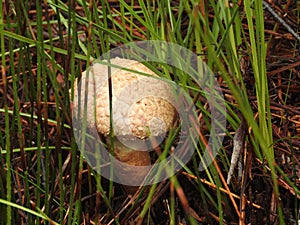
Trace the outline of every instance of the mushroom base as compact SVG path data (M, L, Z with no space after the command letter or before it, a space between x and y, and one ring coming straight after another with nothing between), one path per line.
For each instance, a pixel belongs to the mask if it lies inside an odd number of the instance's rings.
M141 184L147 176L149 169L141 168L139 169L138 167L148 166L151 165L151 160L150 155L148 151L143 151L133 150L124 145L118 140L114 139L113 148L115 149L112 151L116 159L122 162L122 164L115 164L115 168L117 171L117 175L120 181L125 180L127 181L123 183L127 183L129 182L133 184L132 186L124 185L125 190L129 194L134 194L138 190L138 186L135 184ZM107 144L110 149L110 139L108 136L106 139Z

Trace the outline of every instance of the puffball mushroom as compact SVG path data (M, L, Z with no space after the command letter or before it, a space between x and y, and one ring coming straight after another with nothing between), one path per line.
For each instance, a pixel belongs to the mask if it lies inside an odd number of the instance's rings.
M87 122L88 126L96 126L97 131L100 135L105 137L106 142L110 149L116 159L129 166L116 168L120 180L125 179L130 179L130 183L134 186L141 184L149 171L140 169L138 167L151 165L151 159L149 154L146 140L151 141L153 137L163 137L173 124L176 116L176 110L168 99L172 99L173 92L169 85L161 80L156 74L140 62L116 57L110 60L110 73L107 65L95 63L90 67L89 72L85 71L82 73L81 84L81 105L83 106L85 99L84 97L86 80L88 81L87 104L95 107L95 111L91 110L87 111ZM108 77L110 74L112 93L112 111L110 114L109 93L109 88ZM74 97L73 108L78 107L78 92L76 91ZM126 191L132 194L137 188L126 186ZM110 124L112 115L113 133L113 138L110 137L111 129ZM79 111L82 119L83 109ZM77 86L75 81L75 91ZM110 144L113 139L113 145ZM146 76L141 74L148 74Z

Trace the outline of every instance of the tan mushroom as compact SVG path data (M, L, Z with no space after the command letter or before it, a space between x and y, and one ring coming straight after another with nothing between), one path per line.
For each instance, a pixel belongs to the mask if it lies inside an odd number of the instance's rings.
M107 145L111 146L112 139L114 149L109 150L114 153L115 158L128 166L120 166L116 168L118 176L120 181L126 179L126 184L130 183L133 186L140 185L150 170L140 169L138 167L151 165L151 160L145 140L151 141L151 137L164 137L166 133L173 124L177 112L171 103L173 93L171 88L166 82L162 82L156 74L141 63L137 61L119 58L114 58L110 60L111 65L110 69L112 89L112 109L113 139L110 138L110 122L109 91L108 79L109 67L100 63L96 63L91 66L88 75L88 97L87 102L88 106L95 105L95 111L87 111L87 118L88 126L96 126L98 133L105 137ZM81 95L85 93L84 85L87 78L87 71L82 73L81 84ZM75 92L73 107L79 107L75 100L78 99L78 92ZM126 190L131 194L137 189L127 186ZM147 74L149 76L145 76L139 73ZM80 100L84 102L84 96ZM119 66L117 69L113 65Z

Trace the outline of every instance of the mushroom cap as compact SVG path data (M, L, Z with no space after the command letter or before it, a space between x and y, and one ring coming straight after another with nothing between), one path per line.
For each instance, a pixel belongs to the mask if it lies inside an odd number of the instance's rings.
M176 111L172 104L174 97L174 92L168 83L160 79L156 74L141 63L133 60L118 58L109 59L111 65L110 69L112 89L112 109L114 136L131 136L143 139L152 136L160 136L165 134L173 124L176 115ZM83 118L85 95L87 99L87 115L86 117L88 125L92 126L96 125L97 131L107 137L110 132L110 116L108 78L109 70L109 66L98 63L94 63L89 70L82 73L80 94L82 107L79 111L80 118ZM79 92L75 91L73 107L78 109L78 102ZM88 87L87 93L84 87ZM148 74L146 76L139 73ZM115 64L119 68L114 67ZM73 89L77 88L77 84Z

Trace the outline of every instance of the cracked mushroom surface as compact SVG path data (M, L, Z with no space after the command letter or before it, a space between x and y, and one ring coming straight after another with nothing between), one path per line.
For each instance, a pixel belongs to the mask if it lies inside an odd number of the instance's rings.
M84 105L85 98L90 109L96 109L87 111L87 122L88 126L96 126L98 133L106 138L107 145L110 147L110 117L112 113L113 135L113 149L109 150L114 153L115 158L122 162L122 168L117 168L119 177L124 177L124 179L132 179L132 185L135 186L142 183L149 170L137 168L138 167L151 165L151 161L150 156L144 141L153 137L164 136L173 125L176 115L176 111L171 102L174 94L172 89L167 82L163 82L154 72L141 63L133 60L118 58L110 59L110 74L108 65L97 63L93 64L88 71L82 73L80 93L81 101L81 105ZM108 82L109 74L111 75L112 95L112 111L110 115L109 98L109 86ZM75 91L73 107L78 110L78 98L79 92ZM83 114L84 106L79 111L80 118L83 118ZM77 90L77 81L73 89ZM88 87L88 91L85 91L85 87ZM128 165L124 168L124 162ZM127 191L132 193L132 190Z

